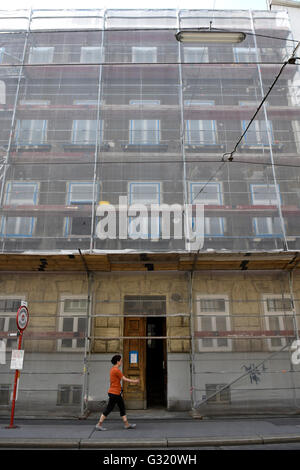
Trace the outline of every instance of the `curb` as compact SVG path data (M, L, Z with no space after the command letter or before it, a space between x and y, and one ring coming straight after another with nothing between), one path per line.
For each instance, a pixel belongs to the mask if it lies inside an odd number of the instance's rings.
M44 449L101 449L127 449L138 448L142 449L163 448L194 447L200 447L233 446L280 443L285 443L300 442L300 435L274 435L272 436L257 436L221 438L214 437L198 438L175 438L151 440L129 440L125 439L115 440L106 440L96 441L84 439L31 439L17 439L13 438L0 440L0 448Z

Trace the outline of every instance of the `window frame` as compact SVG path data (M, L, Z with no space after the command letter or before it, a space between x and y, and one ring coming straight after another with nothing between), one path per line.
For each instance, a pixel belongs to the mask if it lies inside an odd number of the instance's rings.
M88 296L83 294L61 294L59 302L59 307L58 330L59 332L63 332L63 322L64 318L73 318L73 333L78 332L78 322L79 318L85 318L87 322L88 315L86 311L84 316L79 314L75 314L72 312L65 312L64 308L64 304L66 300L84 300L88 303ZM85 338L72 337L74 338L70 338L72 342L72 346L63 346L62 342L64 338L57 339L57 352L81 352L85 350L84 346L77 346L77 341Z
M131 119L129 122L129 144L132 145L148 146L151 145L155 146L160 144L161 138L160 119ZM141 123L143 122L144 124L141 129L136 129L137 122ZM137 137L139 132L142 136L146 135L146 139L141 139ZM150 126L150 123L154 123L153 130ZM153 135L154 139L150 138L149 140L149 136Z
M162 197L162 183L157 181L134 181L128 183L129 205L137 204L141 204L145 205L149 207L152 204L156 204L160 205ZM158 216L153 218L147 217L147 225L148 231L141 229L139 233L139 238L150 239L154 234L154 239L159 239L161 232L161 222L159 214ZM157 195L156 199L145 199L134 201L132 188L135 186L151 186L156 187L155 195L156 193ZM131 217L129 217L128 224L128 231L129 237L133 232L130 231ZM151 233L151 226L153 225L155 229L155 234Z
M204 237L224 237L225 225L226 221L225 221L224 217L208 217L204 216ZM214 200L200 200L200 202L205 205L223 205L223 199L222 182L201 182L196 182L189 182L190 199L190 203L193 204L197 202L197 197L195 200L193 197L193 191L194 193L193 187L199 186L201 189L204 185L209 186L217 186L218 188L216 192L218 198ZM219 227L219 233L213 233L211 230L212 219L217 219ZM193 219L193 226L194 224L194 217Z
M7 311L5 312L0 310L0 318L5 320L4 321L4 327L2 331L7 333L10 332L9 326L10 322L10 320L14 319L15 321L15 334L18 331L16 322L17 310L15 311ZM11 338L7 337L2 339L3 342L4 340L6 352L10 352L12 349L16 349L17 347L17 335L15 338ZM19 295L0 295L0 301L7 300L20 301L20 303L19 307L21 306L22 302L26 301L26 296L23 294ZM8 346L7 343L8 340L12 342L12 344Z
M31 46L29 50L28 63L29 64L42 64L53 63L55 48L54 46ZM46 50L48 51L47 54L48 55L47 60L42 62L38 61L37 62L34 58L35 51L38 51L38 49L40 53L43 48L46 52Z
M35 182L19 181L9 181L6 186L5 205L13 205L17 206L21 205L29 205L36 206L38 201L39 187L39 183ZM13 217L5 215L7 216L2 216L1 225L1 236L10 237L14 238L17 237L31 237L34 231L36 221L36 217L25 217L19 216ZM32 202L22 202L18 204L10 201L10 196L14 193L11 191L10 193L10 186L18 185L20 186L29 185L33 186L34 190L32 193ZM12 233L7 233L6 231L7 223L8 219L15 219L15 224L18 230ZM21 233L22 221L24 219L30 219L30 229L28 233Z
M198 46L197 47L185 46L184 49L184 63L205 63L209 62L208 46ZM199 56L203 56L204 60L199 60ZM188 57L189 54L191 54L191 58Z
M157 56L158 50L157 46L132 46L132 62L135 63L157 63ZM139 58L139 54L143 54L143 52L147 54L151 52L154 56L151 58L155 59L150 61L148 60L140 60Z
M231 319L229 305L229 299L228 295L220 294L221 295L213 294L197 294L196 298L197 306L197 310L196 327L199 332L203 331L201 323L202 317L208 315L212 317L212 331L218 331L216 325L218 316L225 317L226 327L226 331L231 331ZM232 339L226 338L227 342L227 346L218 346L218 339L222 339L222 337L209 337L212 341L212 346L203 346L203 341L205 338L198 339L198 348L199 352L228 352L232 351ZM225 307L225 311L201 311L201 300L216 300L218 299L224 300Z
M103 124L103 120L91 119L75 119L72 123L71 141L73 145L83 146L87 146L96 145L97 139L97 134L98 134L100 142L102 141ZM86 129L80 129L79 127L79 123L86 123ZM80 133L84 133L85 140L79 140ZM91 138L94 137L94 139ZM99 125L99 130L98 128Z
M72 206L72 204L76 205L93 205L94 201L93 196L95 197L95 202L99 196L99 186L97 182L91 181L69 181L67 184L67 191L66 202L67 206ZM72 198L72 187L77 186L85 186L90 185L92 190L92 195L93 195L91 199L84 198L80 199L78 197ZM65 222L65 236L79 237L85 237L88 235L77 235L71 233L72 229L72 225L73 217L66 217ZM95 185L95 191L93 190ZM91 216L92 218L92 213Z
M81 46L80 53L80 63L91 64L101 64L103 63L104 55L104 47L102 46ZM97 49L99 52L99 57L97 61L91 61L84 59L84 55L87 54L89 54L91 51L96 52Z
M274 146L275 142L272 121L268 120L260 119L262 120L254 120L246 133L243 138L244 146L251 147L255 147L259 146L268 147L270 144ZM246 132L245 131L250 121L248 120L241 120L242 128L242 132ZM249 131L256 135L256 142L249 142ZM262 136L262 132L266 132L266 142L263 141ZM262 123L266 123L266 130L262 131L261 127ZM269 134L271 138L271 142L269 142ZM254 125L254 129L250 128Z
M263 294L262 298L263 302L264 323L267 331L272 331L270 327L270 317L278 317L279 329L278 331L285 331L286 329L284 322L284 317L286 316L286 312L291 312L290 316L292 321L294 321L293 312L293 306L291 296L288 294L274 294ZM291 303L291 310L285 310L287 309L271 312L268 309L268 300L289 300ZM276 351L282 348L287 345L288 338L278 337L280 338L267 338L268 349L271 351ZM276 346L272 345L272 339L280 339L280 346ZM296 319L297 327L298 329L298 322L296 314Z
M14 140L14 144L18 146L25 146L29 145L33 146L44 145L47 141L48 124L48 120L44 119L18 119L16 124ZM40 136L41 137L37 142L34 137L34 133L38 131L34 127L36 126L33 124L39 122L43 123L40 130L39 128ZM22 129L22 123L26 122L30 122L31 123L28 129ZM22 135L24 132L28 133L28 138L24 139Z

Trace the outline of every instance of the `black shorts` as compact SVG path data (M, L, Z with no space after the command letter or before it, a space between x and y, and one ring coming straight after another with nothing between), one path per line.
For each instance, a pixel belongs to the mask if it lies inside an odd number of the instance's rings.
M103 413L103 414L106 418L109 414L114 408L116 404L118 405L120 412L120 416L125 416L126 414L124 401L121 395L117 395L109 393L108 392L109 398L109 400L107 405Z

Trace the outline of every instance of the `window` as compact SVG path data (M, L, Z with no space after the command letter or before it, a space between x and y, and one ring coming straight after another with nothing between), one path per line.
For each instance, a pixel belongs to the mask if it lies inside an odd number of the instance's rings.
M204 337L198 341L200 351L230 351L232 348L232 340L228 339L226 337L210 337L209 333L213 333L217 332L220 334L230 330L229 305L228 298L223 296L215 296L209 295L205 296L197 296L197 329L199 333L207 331L208 337Z
M91 46L87 47L81 47L81 51L80 62L83 63L94 63L98 64L103 62L103 48L100 46Z
M244 144L247 146L269 146L269 140L268 131L269 129L270 139L272 144L274 143L274 139L273 135L272 124L270 121L260 120L254 120L250 126L244 137ZM244 133L250 121L244 121L242 123L242 129Z
M208 400L209 398L208 404L211 403L230 403L231 399L230 388L227 384L206 384L206 396ZM212 398L209 397L212 396Z
M251 184L250 187L252 204L256 205L278 205L277 190L279 193L279 185L271 184L267 184L261 183L263 184L256 183L258 184Z
M5 205L14 206L29 206L37 204L38 194L38 183L16 182L8 182L6 190ZM1 234L7 236L18 236L22 237L31 236L34 228L35 218L33 217L15 217L7 216L2 218Z
M68 184L67 205L93 205L94 198L98 198L98 186L94 187L94 182L73 182ZM67 217L66 222L65 235L72 235L91 236L91 222L92 218L90 209L87 214L80 217Z
M78 405L81 403L82 391L82 385L59 385L58 388L57 401L57 405Z
M142 204L149 206L152 204L160 204L161 194L161 183L137 182L139 183L129 183L129 204ZM146 216L144 217L140 216L136 218L129 218L129 234L131 238L143 238L145 239L150 238L155 239L159 238L160 232L160 216Z
M29 56L28 63L33 64L44 64L51 63L53 62L54 52L54 47L31 47L29 52Z
M208 52L208 48L206 47L184 47L184 61L190 63L198 63L209 62Z
M16 316L21 303L24 298L22 297L8 296L6 297L0 297L0 331L7 333L17 333ZM2 340L5 344L6 350L15 349L17 348L17 337L7 337Z
M273 205L278 206L278 200L276 187L279 192L279 186L274 184L252 184L250 185L252 204L257 205ZM254 234L261 236L278 235L282 234L282 226L280 218L278 216L272 217L254 217L253 222Z
M190 202L191 204L199 202L205 205L222 205L222 200L221 183L216 183L199 182L195 183L190 183ZM225 222L223 217L208 217L205 213L204 224L204 232L206 236L224 236L224 230Z
M185 139L187 144L192 145L200 146L215 145L216 143L216 124L214 120L187 120L185 130Z
M15 143L18 145L40 145L45 143L47 135L47 126L48 120L30 120L24 119L26 120L18 120L16 124L15 139Z
M5 49L4 47L0 47L0 62L1 64L5 62Z
M138 120L130 120L129 139L129 143L137 145L156 145L160 143L160 120Z
M8 405L10 401L10 384L0 384L0 405Z
M269 294L271 295L264 295L263 299L266 329L272 332L272 338L267 339L268 345L270 350L278 350L288 344L288 340L287 336L294 335L293 309L291 300L288 296ZM280 336L276 339L276 335ZM279 337L284 335L286 337Z
M28 99L30 100L25 99L27 100L20 100L19 105L24 106L46 106L50 104L50 101L48 100L36 100Z
M143 100L136 99L132 99L134 100L130 100L129 103L130 105L143 106L153 106L160 105L160 100L151 100L145 99L147 100L141 99Z
M252 62L257 62L257 60L256 49L251 47L237 47L235 48L234 49L234 54L235 62L247 62L245 63Z
M156 63L157 61L157 47L132 47L132 62L135 63Z
M58 340L58 350L63 351L81 351L84 349L86 328L87 324L87 312L88 302L86 298L81 296L63 296L60 303L59 331L67 334L66 337Z
M72 139L72 143L80 145L95 145L96 141L97 129L97 120L73 120ZM99 133L100 139L102 136L102 122L100 119L99 124Z

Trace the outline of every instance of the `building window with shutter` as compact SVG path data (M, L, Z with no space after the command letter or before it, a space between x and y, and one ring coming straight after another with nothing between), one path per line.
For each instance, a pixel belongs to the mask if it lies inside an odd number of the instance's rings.
M26 182L8 182L6 188L5 205L14 207L21 206L36 206L38 199L38 193L39 187L38 183ZM1 235L8 237L28 237L32 236L36 219L35 217L7 216L2 217L1 230Z
M230 387L228 386L226 387L227 384L206 384L206 398L208 399L207 403L210 404L216 404L220 403L221 404L230 403L231 401Z
M271 337L267 339L269 350L278 350L287 345L290 337L295 335L294 328L295 330L293 308L291 299L287 296L272 294L267 294L263 296L265 327L271 333Z
M216 351L214 352L223 351L232 351L232 340L227 338L226 332L231 330L229 311L229 301L227 296L209 295L204 296L200 295L197 298L197 311L196 334L200 338L198 341L199 351Z
M157 61L157 47L132 47L132 62L135 63L156 63Z
M20 306L21 306L21 302L26 299L23 297L11 296L13 297L0 297L0 333L4 333L2 341L3 341L5 345L6 351L17 348L17 337L9 337L8 334L16 334L17 332L16 318L17 312Z
M88 302L86 297L80 296L67 296L62 296L60 303L59 330L62 334L60 339L58 339L58 351L84 351L87 322L87 314Z
M82 391L82 386L80 385L59 385L58 387L57 400L57 405L78 405L81 403Z

